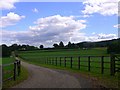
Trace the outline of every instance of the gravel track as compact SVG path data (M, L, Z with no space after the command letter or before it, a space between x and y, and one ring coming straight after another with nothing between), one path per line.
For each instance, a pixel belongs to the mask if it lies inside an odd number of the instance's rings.
M29 75L28 79L17 85L12 88L81 88L81 86L79 80L73 76L66 73L62 73L55 70L42 67L31 64L25 63L27 62L22 62L22 64L27 70L28 68L29 74Z

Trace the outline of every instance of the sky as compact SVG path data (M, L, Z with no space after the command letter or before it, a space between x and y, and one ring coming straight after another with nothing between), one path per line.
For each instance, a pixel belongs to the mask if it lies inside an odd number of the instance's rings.
M119 16L118 5L118 0L84 0L80 2L70 2L70 0L66 2L32 2L26 1L28 2L23 2L16 0L1 0L0 3L0 8L1 12L0 17L0 35L2 39L1 40L0 44L5 44L9 45L17 43L18 44L27 44L37 46L43 45L46 47L52 47L54 43L58 43L63 40L64 44L67 44L70 40L70 42L75 43L86 41L92 41L90 42L98 41L109 40L118 38L118 31L120 27L119 21L118 20Z

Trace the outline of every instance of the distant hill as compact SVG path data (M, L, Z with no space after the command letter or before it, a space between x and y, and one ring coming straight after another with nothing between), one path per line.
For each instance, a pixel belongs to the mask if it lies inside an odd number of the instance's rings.
M100 47L107 47L113 43L116 42L116 43L120 42L120 38L118 39L108 40L104 41L94 42L82 42L75 44L81 48L87 48Z

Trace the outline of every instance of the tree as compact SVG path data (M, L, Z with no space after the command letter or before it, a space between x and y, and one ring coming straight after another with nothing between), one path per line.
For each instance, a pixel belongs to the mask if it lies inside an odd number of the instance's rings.
M42 45L40 45L40 49L43 49L45 47Z
M18 45L17 44L13 44L10 46L10 50L13 51L18 50Z
M59 46L59 45L55 43L54 45L53 43L54 48L58 48Z
M2 57L9 57L11 53L9 47L6 45L4 44L0 46L1 49L2 47Z
M71 48L72 46L71 42L69 40L68 44L68 48Z
M62 48L64 47L64 45L62 41L59 43L59 47Z
M112 43L108 45L107 49L107 53L113 53L117 54L120 53L120 40L116 40L118 41L113 41Z

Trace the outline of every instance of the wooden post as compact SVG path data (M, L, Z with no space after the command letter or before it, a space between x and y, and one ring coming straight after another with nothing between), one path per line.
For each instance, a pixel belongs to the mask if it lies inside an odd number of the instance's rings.
M53 63L54 57L52 57L52 65L54 65L54 61Z
M78 68L80 71L80 55L78 58Z
M47 63L47 59L49 58L45 58L44 60L46 65Z
M72 64L73 60L72 62L72 56L71 58L71 66L70 66L72 69Z
M50 57L48 57L47 60L46 64L48 64L49 60L50 62Z
M60 57L60 67L61 65L61 58L63 57Z
M55 58L53 56L53 66L55 63Z
M17 61L17 71L19 77L20 74L20 61Z
M52 58L50 57L50 58L49 64L53 64L51 62Z
M56 67L57 65L57 56L56 58Z
M115 55L113 54L111 54L111 60L110 65L111 63L110 68L111 76L114 76L115 72Z
M88 71L90 71L90 56L88 56Z
M64 67L66 67L66 57L64 57Z
M51 63L53 66L53 56L51 59Z
M14 62L14 82L16 79L16 62Z
M47 58L47 64L49 64L50 58L51 57Z
M104 72L104 56L102 56L101 59L101 74L105 73Z

